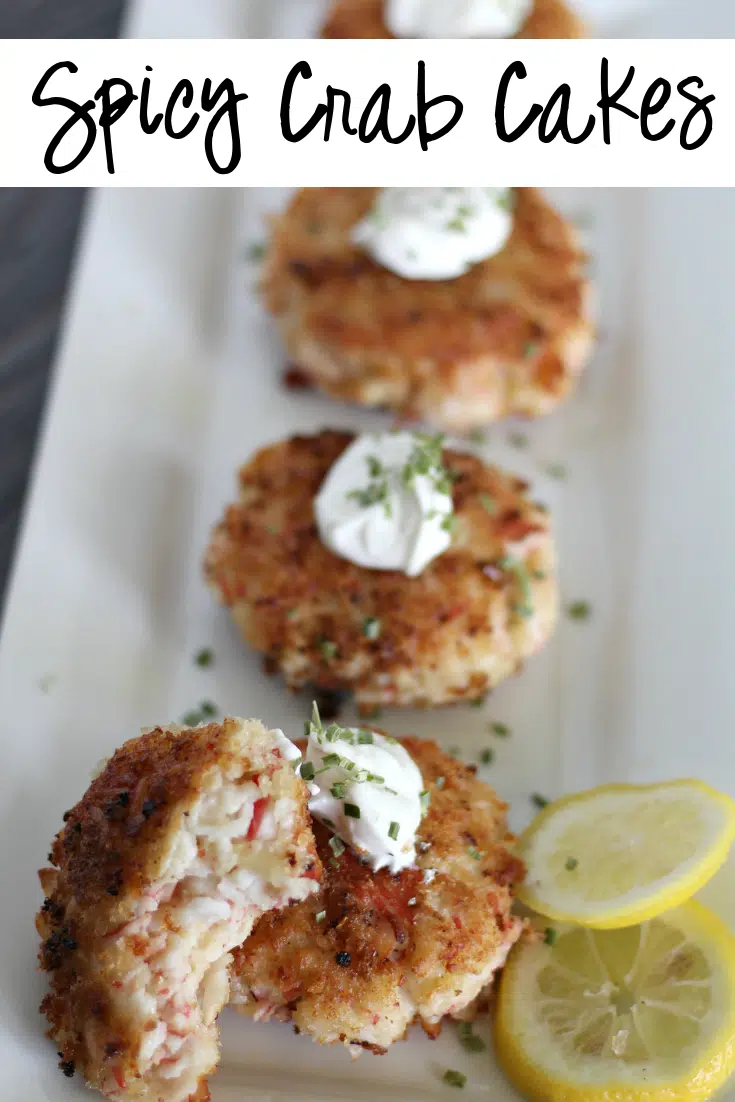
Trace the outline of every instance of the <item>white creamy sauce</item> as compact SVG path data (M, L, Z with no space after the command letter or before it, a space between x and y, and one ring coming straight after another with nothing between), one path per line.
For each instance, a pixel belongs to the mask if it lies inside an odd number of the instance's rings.
M533 0L385 0L384 16L387 27L394 36L409 38L505 38L515 36L526 21L533 7Z
M373 208L352 230L352 241L370 254L376 262L405 279L437 281L458 278L479 262L498 253L506 243L513 225L511 190L506 188L396 188L383 188L379 193Z
M313 767L314 776L309 780L312 794L309 804L310 813L325 825L375 870L386 868L395 873L414 865L416 857L416 832L424 812L421 773L412 758L399 743L377 733L356 728L340 728L333 724L326 728L312 721L306 751L307 777ZM340 852L336 843L335 854Z
M441 462L441 448L432 442L438 439L407 432L390 432L356 437L330 469L314 502L315 517L322 542L340 557L366 568L401 571L410 577L420 574L428 564L450 546L453 509L450 483ZM426 473L416 473L416 457L423 454L439 458Z

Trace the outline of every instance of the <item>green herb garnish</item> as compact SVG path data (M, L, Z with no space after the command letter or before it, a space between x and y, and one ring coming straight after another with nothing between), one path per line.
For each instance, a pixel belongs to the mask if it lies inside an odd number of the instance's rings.
M491 748L486 748L481 752L480 757L480 762L484 765L488 765L492 763L494 756L494 752Z
M552 927L546 927L544 938L544 942L548 945L553 946L556 942L558 938L558 933L556 929Z
M315 915L315 922L320 923L325 920L326 916L326 910L322 910Z
M482 853L475 846L471 845L466 848L468 853L471 858L478 861L482 859Z
M546 473L551 477L560 480L566 479L567 475L567 471L563 464L559 463L549 463L546 468Z
M214 654L211 648L202 648L195 654L195 662L199 667L206 668L212 666L214 659Z
M200 711L202 716L206 718L212 718L218 715L218 708L212 701L203 701L200 705Z
M495 721L491 725L491 731L499 737L508 737L510 734L510 728L504 723Z
M400 827L398 822L392 821L390 824L388 831L388 836L394 841L398 839L398 836Z
M430 803L430 790L425 790L420 793L420 806L423 813L426 813L429 807Z
M510 434L508 439L512 447L522 449L528 446L528 437L522 433L516 432Z
M566 859L565 866L566 871L573 871L577 868L579 863L578 859L570 856Z
M319 648L325 661L329 661L337 655L338 649L337 644L333 641L325 638L319 639Z
M344 808L344 812L346 816L356 819L361 819L361 812L359 806L345 801Z
M369 745L374 743L374 735L372 731L362 729L358 730L357 740L358 744L365 745Z
M513 611L523 618L527 618L533 615L532 589L528 569L524 561L512 555L505 555L498 561L497 566L501 569L513 573L521 592L521 601L513 605Z
M591 607L590 603L584 600L579 600L569 604L567 608L568 615L571 619L580 621L588 619L591 614Z
M247 253L248 259L253 262L261 260L265 254L266 250L266 245L261 242L254 242L248 246Z
M315 775L315 768L313 763L305 761L301 764L300 771L301 778L305 781L310 781L314 779Z
M329 840L329 844L335 857L341 856L345 850L345 845L341 838L334 834Z
M443 1081L449 1085L461 1089L465 1087L467 1080L467 1076L459 1071L452 1069L447 1069L443 1076Z
M458 1025L458 1031L460 1042L465 1049L470 1052L480 1052L486 1049L486 1043L474 1033L472 1022L460 1022Z
M531 801L537 809L542 809L548 806L550 801L545 797L537 793L533 793L531 796Z

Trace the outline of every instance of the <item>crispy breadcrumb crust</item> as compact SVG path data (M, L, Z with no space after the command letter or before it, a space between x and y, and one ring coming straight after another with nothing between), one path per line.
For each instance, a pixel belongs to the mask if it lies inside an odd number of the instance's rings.
M450 757L433 742L406 737L402 742L420 768L431 803L418 831L418 867L393 876L385 870L375 873L348 849L335 859L326 829L315 823L315 834L324 869L320 892L307 901L259 920L251 936L234 954L232 988L235 1008L252 1017L288 1019L319 1042L354 1044L379 1052L401 1037L414 1015L432 1036L438 1033L442 1015L473 1016L478 977L516 941L522 926L511 914L513 886L523 878L523 865L511 852L504 802L474 775L474 770ZM425 880L423 870L434 870L433 879Z
M556 618L558 601L554 550L548 514L526 496L527 484L469 454L445 450L444 462L454 474L453 495L456 520L451 547L412 579L397 571L367 570L335 555L320 540L314 518L312 501L330 467L353 439L352 434L324 431L314 436L298 436L262 449L239 471L240 501L230 506L214 532L205 559L205 573L218 598L229 608L247 643L265 654L267 671L281 670L289 687L296 690L308 685L331 691L352 691L363 711L385 704L428 707L476 698L519 669L548 639ZM525 607L522 582L508 560L522 562L528 593ZM364 624L377 619L379 636L369 638Z
M323 38L393 38L383 19L385 0L335 0L321 33ZM586 37L586 29L582 21L563 0L535 0L532 12L514 38L550 38L557 39Z
M41 968L50 974L50 990L40 1008L51 1024L49 1034L59 1047L60 1067L68 1076L78 1069L89 1084L101 1089L113 1068L119 1082L130 1084L125 1097L149 1099L145 1083L139 1076L136 1053L141 1037L115 993L144 952L143 938L116 934L136 917L138 901L159 880L176 839L212 770L240 772L243 781L256 780L262 793L294 798L296 810L291 836L273 844L294 876L319 877L321 872L306 806L309 791L273 744L270 733L259 721L226 720L193 729L158 727L126 742L113 756L76 806L64 814L65 825L53 842L49 858L53 866L38 872L45 898L35 922L42 941L39 957ZM204 1079L190 1102L206 1102L209 1096Z
M283 214L275 219L263 270L262 291L267 307L275 317L300 384L317 386L339 400L395 410L407 418L424 420L460 433L509 415L537 416L549 413L570 393L591 352L593 341L589 284L576 232L536 189L516 189L511 236L502 250L455 279L441 281L407 280L383 267L350 241L350 230L372 208L378 188L309 188L298 191Z

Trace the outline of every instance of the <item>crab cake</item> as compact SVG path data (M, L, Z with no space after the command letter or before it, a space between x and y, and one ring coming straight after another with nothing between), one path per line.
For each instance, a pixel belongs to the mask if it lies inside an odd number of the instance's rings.
M502 249L452 280L405 279L375 261L368 252L352 242L352 232L374 206L380 188L311 188L298 191L281 217L276 218L263 270L262 290L267 307L275 317L294 368L288 378L323 389L337 399L377 407L387 407L408 418L423 420L460 433L510 415L533 417L550 413L571 391L592 350L593 336L585 256L578 244L577 233L536 189L516 189L511 231Z
M228 606L247 643L266 655L266 670L282 672L289 687L353 692L359 707L366 712L380 705L431 707L476 698L521 668L525 659L540 649L550 634L558 612L554 549L547 512L526 497L527 484L465 453L445 450L442 457L452 479L454 523L449 547L413 578L395 570L369 570L334 554L319 538L312 501L333 464L353 440L352 434L325 431L313 436L298 436L262 449L239 473L240 499L228 508L214 532L205 559L205 573L219 599Z
M322 32L322 38L392 38L384 19L385 0L335 0ZM532 11L515 38L578 38L586 36L584 24L563 0L535 0Z
M50 973L51 990L42 1003L67 1076L78 1069L88 1083L113 1099L153 1102L204 1102L208 1097L206 1077L219 1061L215 1018L228 997L229 952L249 935L257 918L268 910L304 899L316 890L320 869L306 805L309 791L293 770L293 747L280 732L267 730L260 722L231 719L194 729L156 728L122 745L65 820L49 854L54 867L39 872L46 898L37 918L41 967Z
M401 741L419 767L431 802L418 830L417 866L393 875L384 869L376 873L348 848L335 858L326 828L315 822L316 843L325 867L319 894L287 911L262 917L248 940L234 953L231 1000L236 1009L259 1020L291 1020L296 1028L323 1044L341 1042L383 1052L417 1019L432 1036L438 1033L443 1016L470 1017L521 932L521 921L511 916L512 888L523 876L523 864L510 853L504 805L490 788L475 777L473 769L452 759L433 742L409 738Z

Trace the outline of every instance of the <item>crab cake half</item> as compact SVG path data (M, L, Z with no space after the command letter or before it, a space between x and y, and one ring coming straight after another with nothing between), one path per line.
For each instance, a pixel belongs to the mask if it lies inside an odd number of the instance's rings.
M515 190L512 226L504 247L455 278L439 280L408 279L394 273L353 242L353 232L374 207L380 188L311 188L298 191L283 214L275 220L263 271L262 288L266 305L276 319L292 364L287 380L319 387L337 399L390 410L461 433L512 414L533 417L549 413L570 393L589 356L593 342L589 284L576 230L536 190L523 188Z
M270 731L257 721L230 720L194 729L158 728L126 743L118 750L78 804L64 816L66 825L54 841L50 857L54 867L39 872L46 898L37 918L41 967L50 973L51 991L41 1003L67 1075L78 1069L88 1083L113 1099L152 1102L201 1102L208 1097L206 1078L219 1061L215 1018L228 997L229 950L244 940L264 911L304 899L316 890L320 868L306 806L308 788L293 772L293 747L280 732Z
M449 547L413 578L397 570L368 569L335 554L322 542L316 525L313 500L331 467L355 438L348 433L325 431L313 436L299 436L263 449L239 472L240 497L215 529L205 559L205 572L216 594L230 610L247 643L266 655L266 670L282 672L289 687L353 692L363 712L382 705L431 707L476 698L519 669L546 642L555 621L558 604L554 549L547 512L526 497L527 484L467 454L444 449L443 459L449 473L454 514Z
M385 0L335 0L322 31L322 38L393 38L384 20ZM584 24L563 0L534 0L533 9L514 38L578 38L586 36Z
M511 916L512 888L523 876L523 864L510 853L504 805L487 785L476 779L473 770L449 757L433 742L409 738L400 741L419 767L431 802L417 833L417 866L393 875L384 869L376 873L348 848L335 857L326 828L315 823L316 842L325 867L320 893L287 911L262 917L248 940L234 954L231 998L236 1010L260 1020L291 1020L297 1029L323 1044L338 1042L384 1052L417 1019L431 1035L438 1033L443 1016L470 1018L521 931L521 921Z

